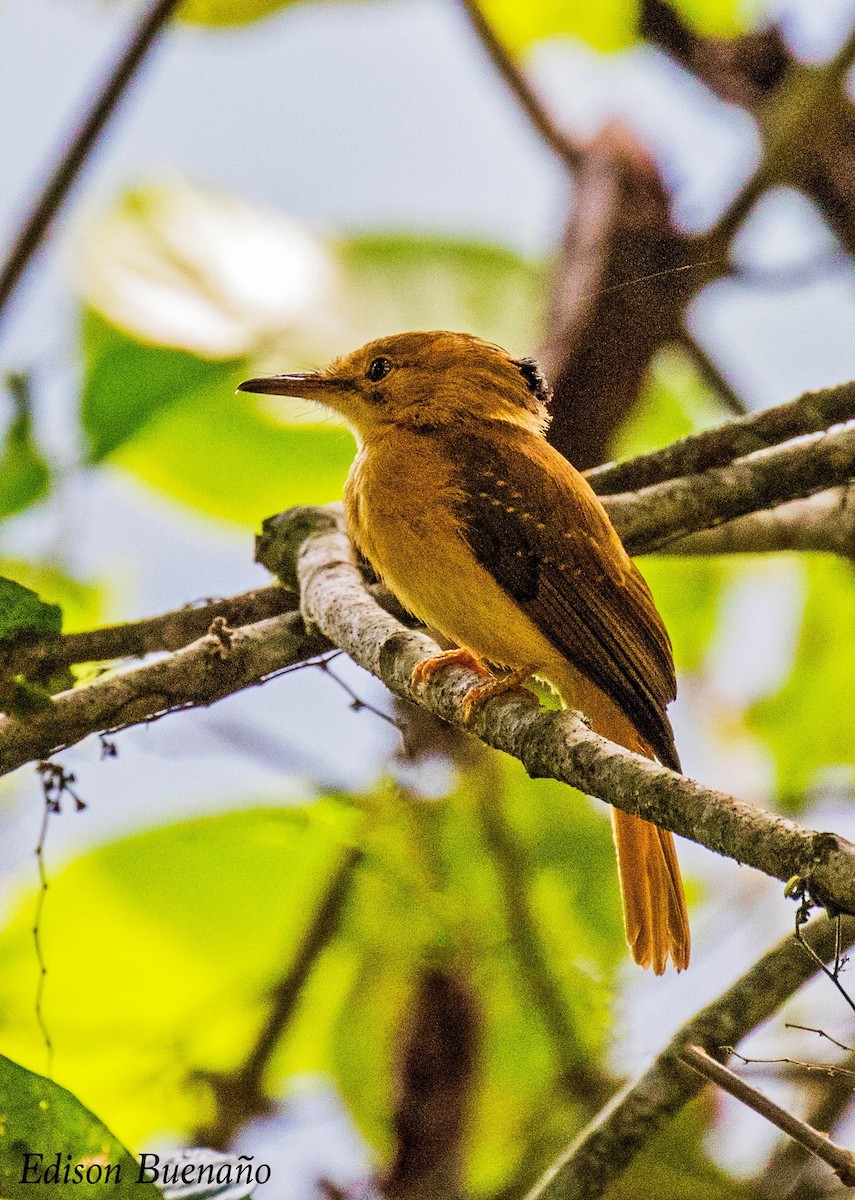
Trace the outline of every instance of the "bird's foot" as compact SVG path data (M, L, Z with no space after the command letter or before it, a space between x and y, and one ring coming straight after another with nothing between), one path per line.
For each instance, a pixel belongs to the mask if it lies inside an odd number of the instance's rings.
M434 656L417 664L412 672L411 681L413 687L418 687L428 682L436 673L449 667L456 666L464 667L492 680L493 675L483 662L469 651L464 649L453 649Z
M522 669L499 677L494 677L488 682L470 689L464 697L462 704L463 717L467 723L471 721L478 708L488 701L500 695L515 693L521 698L536 702L536 697L523 685L533 676L532 669Z

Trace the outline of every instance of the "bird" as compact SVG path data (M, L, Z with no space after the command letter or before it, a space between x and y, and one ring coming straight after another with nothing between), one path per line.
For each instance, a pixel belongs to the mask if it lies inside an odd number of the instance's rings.
M468 666L484 679L465 696L464 711L468 716L491 698L537 677L557 692L563 705L581 712L597 734L678 772L682 770L666 708L677 693L671 643L647 584L623 546L602 505L585 478L547 440L550 390L536 362L461 331L403 332L374 340L319 372L259 377L240 383L239 391L301 398L320 403L343 416L355 435L358 448L344 488L345 526L356 549L408 612L454 647L416 665L412 680L418 687L449 665ZM672 834L628 812L611 808L626 939L635 962L662 975L669 958L679 972L690 962L690 931L682 881Z

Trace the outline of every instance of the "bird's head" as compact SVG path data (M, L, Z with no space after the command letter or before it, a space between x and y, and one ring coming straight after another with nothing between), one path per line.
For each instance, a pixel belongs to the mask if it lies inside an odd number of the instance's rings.
M240 391L305 398L327 406L343 415L361 441L367 442L391 426L430 429L473 420L502 420L542 434L548 425L547 403L550 391L533 360L514 358L506 351L471 335L441 331L398 334L373 341L320 372L255 378L239 384Z

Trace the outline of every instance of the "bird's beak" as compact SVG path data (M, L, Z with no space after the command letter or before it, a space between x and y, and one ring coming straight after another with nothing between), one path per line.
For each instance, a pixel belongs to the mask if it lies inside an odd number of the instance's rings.
M251 393L284 396L322 401L329 397L330 393L341 390L337 382L320 373L305 373L303 374L277 375L250 379L239 384L237 390Z

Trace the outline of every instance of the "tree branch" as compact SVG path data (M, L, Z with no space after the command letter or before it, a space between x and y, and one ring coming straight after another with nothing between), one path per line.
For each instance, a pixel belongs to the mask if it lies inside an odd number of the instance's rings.
M292 961L272 991L270 1009L246 1058L234 1071L226 1073L207 1073L200 1075L212 1088L216 1104L216 1112L211 1123L196 1133L194 1143L222 1150L227 1149L236 1132L253 1118L268 1111L271 1104L263 1091L264 1073L294 1014L304 985L316 962L338 932L344 910L350 895L355 871L361 859L361 850L352 847L347 849L332 875Z
M532 125L546 143L563 162L571 173L579 166L582 150L573 141L568 134L557 126L547 108L494 31L477 0L461 0L463 8L475 32L499 74L513 93Z
M778 183L798 181L803 146L812 142L812 123L834 107L834 99L855 54L855 27L833 59L819 68L791 64L784 74L779 85L758 112L764 143L764 157L759 169L722 216L706 239L710 253L722 254L726 251L734 234L763 192Z
M53 219L75 182L92 150L157 37L178 6L181 0L155 0L144 17L76 133L62 143L67 147L24 222L0 271L0 316L4 313L7 303L30 261L41 243Z
M831 1141L826 1134L821 1133L793 1115L710 1056L701 1048L691 1044L684 1047L679 1059L706 1079L711 1081L763 1117L811 1153L826 1162L834 1171L845 1186L855 1188L855 1154Z
M722 405L736 416L744 416L747 410L744 402L697 340L684 326L677 333L677 343L686 355L705 384L716 396Z
M699 1045L713 1055L721 1053L721 1046L733 1046L776 1011L794 992L814 975L819 968L791 936L757 962L733 986L686 1023L640 1079L623 1090L582 1133L531 1192L526 1200L597 1200L675 1114L702 1089L701 1078L681 1064L680 1058L687 1044ZM803 933L810 947L825 963L834 957L836 948L836 923L823 917L811 923ZM855 920L845 919L842 937L847 948L855 942Z
M143 657L153 652L177 650L205 634L218 616L232 627L256 623L270 617L293 611L298 607L297 595L276 584L244 593L230 598L191 605L151 618L31 641L19 637L5 647L0 642L0 676L21 673L28 676L50 673L59 668L75 664L111 661L122 658Z
M816 551L832 553L855 560L855 487L851 484L816 494L806 499L792 501L770 509L750 514L709 530L703 530L669 544L664 552L670 555L709 555L795 551Z
M47 707L26 717L0 717L0 774L6 773L27 762L43 759L97 731L113 731L150 720L167 712L200 705L204 706L253 684L257 684L292 665L329 650L330 643L316 632L308 633L299 614L289 613L234 630L225 629L209 634L165 659L108 674L87 684L55 695Z
M815 1184L809 1169L813 1161L810 1155L800 1144L786 1138L774 1152L754 1184L754 1200L818 1200L828 1190L816 1179ZM815 1129L831 1131L851 1107L853 1103L852 1075L855 1075L855 1054L851 1054L834 1074L824 1080L820 1093L808 1115L807 1123Z
M366 591L335 505L324 509L299 509L266 521L257 557L268 565L289 557L296 565L305 617L364 668L382 680L394 693L416 701L457 728L468 728L488 744L520 759L532 777L551 777L561 781L782 880L799 875L815 899L844 912L855 912L855 847L833 833L815 833L785 819L697 783L602 739L591 731L578 713L546 711L522 698L499 697L481 707L470 724L463 719L463 698L477 682L477 675L461 667L439 673L427 686L414 688L411 679L415 664L439 653L441 648L423 633L405 628L381 609Z
M678 538L702 529L710 529L745 514L811 495L850 480L855 474L855 426L846 426L841 429L796 440L737 459L726 466L707 470L703 474L677 478L630 493L610 497L606 508L627 550L634 555L660 549Z
M638 456L625 462L606 464L586 472L586 478L600 496L637 490L681 476L686 476L729 464L734 460L807 434L821 432L836 424L855 419L855 381L842 385L804 394L796 400L724 423L713 428L678 440L660 450Z

